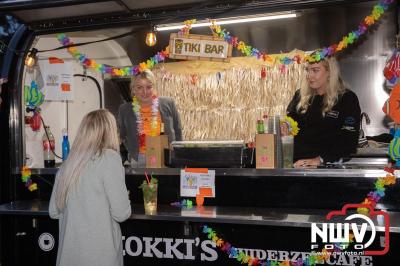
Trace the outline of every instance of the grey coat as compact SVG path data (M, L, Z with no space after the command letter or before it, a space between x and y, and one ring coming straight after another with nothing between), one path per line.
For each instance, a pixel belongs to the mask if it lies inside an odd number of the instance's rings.
M69 193L65 209L61 212L57 209L55 201L57 194L58 175L56 178L49 205L49 213L51 218L55 219L59 219L59 241L57 257L57 266L123 266L123 260L122 237L119 223L129 218L131 214L131 208L127 190L125 183L125 172L122 164L120 155L115 151L107 149L102 156L90 161L82 172L77 184Z
M128 102L121 105L119 109L118 118L118 124L121 138L130 155L133 159L137 160L139 152L138 134L137 129L136 119L136 115L134 114L131 102ZM182 140L182 131L180 118L174 102L172 98L166 97L159 97L159 110L161 115L161 119L164 124L165 135L168 135L169 142Z

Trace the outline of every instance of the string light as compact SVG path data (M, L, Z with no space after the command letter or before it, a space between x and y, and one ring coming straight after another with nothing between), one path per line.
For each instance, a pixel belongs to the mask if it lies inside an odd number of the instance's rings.
M149 31L146 36L146 41L145 41L148 46L153 46L155 45L157 41L156 34L154 31Z
M33 48L32 48L30 52L28 54L25 60L25 64L27 67L31 67L34 66L37 60L37 56L36 55L38 51L37 49Z

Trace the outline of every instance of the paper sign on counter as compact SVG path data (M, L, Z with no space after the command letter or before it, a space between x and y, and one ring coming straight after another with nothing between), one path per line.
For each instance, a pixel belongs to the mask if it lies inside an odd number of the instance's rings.
M202 171L195 169L182 169L180 176L180 191L181 197L196 197L196 195L202 193L204 197L215 197L215 170L202 169Z

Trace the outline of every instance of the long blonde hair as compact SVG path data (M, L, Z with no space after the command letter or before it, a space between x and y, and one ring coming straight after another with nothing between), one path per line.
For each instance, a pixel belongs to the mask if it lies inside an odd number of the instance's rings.
M330 111L337 102L340 95L341 95L345 92L346 86L340 76L340 71L338 63L334 56L330 58L320 61L329 73L328 82L325 93L323 97L323 103L322 114L324 117L326 113ZM300 91L300 100L296 108L298 112L305 114L311 102L312 97L315 96L315 91L310 88L305 74L303 79L302 79Z
M84 117L79 127L78 132L71 148L71 151L67 159L60 168L58 174L58 186L53 189L57 189L56 205L59 211L63 211L65 207L69 192L78 182L83 170L91 159L102 155L104 149L111 149L119 152L119 141L117 127L115 118L108 110L100 109L89 113Z

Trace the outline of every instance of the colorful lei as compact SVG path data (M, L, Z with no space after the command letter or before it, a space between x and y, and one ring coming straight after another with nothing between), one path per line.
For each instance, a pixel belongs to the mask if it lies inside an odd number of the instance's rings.
M400 171L387 168L385 168L386 173L388 174L384 177L380 177L374 184L375 190L369 192L367 196L362 203L363 204L370 205L372 209L374 209L376 205L381 198L385 196L385 186L392 185L396 184L396 178L400 173ZM369 213L369 209L367 208L359 208L358 207L357 212L361 214L368 215Z
M25 166L24 165L21 171L21 180L25 183L25 187L27 187L31 192L37 190L38 188L37 184L32 181L31 176L31 171L29 167Z
M132 105L133 111L136 117L137 129L138 134L139 138L139 144L140 146L144 146L145 132L144 133L143 121L141 113L141 107L138 100L136 96L134 96L132 100ZM153 94L152 99L152 103L151 110L152 114L151 123L151 131L150 136L154 136L158 135L156 133L158 121L157 122L159 110L158 108L159 106L159 101L157 96Z

